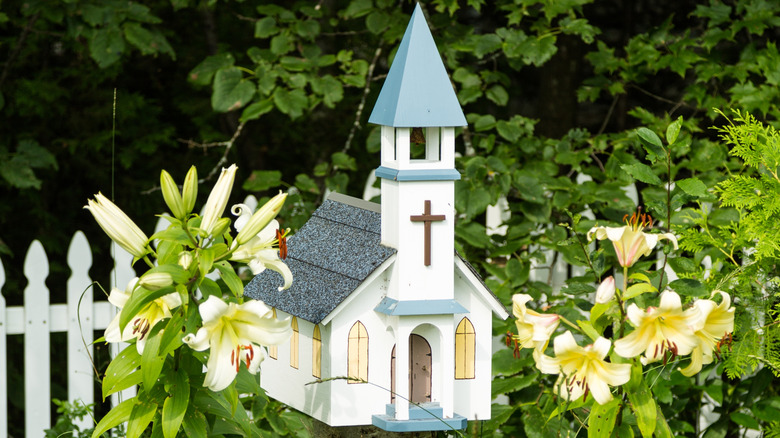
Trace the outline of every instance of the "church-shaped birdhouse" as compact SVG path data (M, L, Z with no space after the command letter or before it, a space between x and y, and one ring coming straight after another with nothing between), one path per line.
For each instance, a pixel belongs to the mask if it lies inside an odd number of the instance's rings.
M466 121L420 6L416 7L368 122L381 126L381 162L375 173L381 180L381 205L334 193L314 212L312 217L288 242L287 263L294 277L292 288L280 292L281 276L268 270L258 275L246 286L245 294L275 308L278 317L290 317L294 333L287 344L269 348L269 356L261 365L261 385L268 395L330 425L339 426L373 424L388 431L413 431L463 429L468 420L489 420L491 400L492 317L508 318L507 310L490 291L471 266L454 250L454 182L460 178L454 162L455 127L466 126Z

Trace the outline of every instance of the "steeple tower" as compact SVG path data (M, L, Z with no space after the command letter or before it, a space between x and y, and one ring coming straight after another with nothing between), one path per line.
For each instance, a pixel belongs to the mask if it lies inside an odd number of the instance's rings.
M372 113L368 122L381 125L381 166L376 169L376 176L381 178L382 243L398 249L398 260L387 296L398 301L425 300L442 303L453 300L454 210L454 181L461 178L454 165L454 127L467 125L466 120L422 11L418 3L415 9Z

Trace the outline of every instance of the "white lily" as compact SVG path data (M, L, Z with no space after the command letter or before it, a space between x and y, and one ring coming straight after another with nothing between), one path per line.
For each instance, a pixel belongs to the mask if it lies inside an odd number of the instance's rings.
M200 229L208 236L213 232L218 220L221 218L227 205L234 181L237 167L234 163L228 169L223 168L221 173L205 204L203 214L200 225Z
M214 391L220 391L229 386L239 371L241 362L245 363L249 372L254 374L258 371L260 363L264 358L264 351L261 346L277 345L287 340L292 333L289 319L281 320L274 318L272 309L261 301L253 300L242 304L228 303L214 296L210 296L207 300L199 305L199 311L204 325L194 334L189 334L182 339L195 351L203 351L210 348L204 385Z
M109 237L121 247L136 258L140 258L149 252L147 244L149 239L132 220L120 209L112 202L99 192L95 196L95 200L88 200L88 204L84 208L88 209L100 226Z
M698 323L701 314L696 310L683 311L679 295L671 290L661 293L659 307L649 307L645 310L640 309L637 305L632 303L627 310L628 319L635 328L629 335L615 341L615 352L619 355L626 358L633 358L644 352L642 360L645 364L663 359L667 361L666 352L672 353L672 357L689 354L698 343L693 329Z
M559 324L560 318L558 314L542 314L527 308L525 304L533 298L529 295L525 294L516 294L512 296L513 306L513 311L518 332L516 339L519 345L523 348L533 348L538 351L543 352L547 347L550 337Z
M561 374L556 385L562 396L571 401L577 400L582 396L586 397L589 392L598 404L604 404L613 399L609 386L619 386L629 381L631 364L613 364L604 360L610 349L611 343L608 339L600 337L592 344L581 348L576 342L571 332L567 331L554 339L555 358L541 354L537 361L537 366L543 373L552 374Z
M171 317L171 310L182 305L181 296L175 292L154 300L146 305L125 327L120 333L119 324L120 312L116 315L106 328L104 336L107 342L126 342L135 338L138 352L142 354L146 339L146 335L160 320ZM119 309L123 309L140 280L136 277L129 282L125 291L114 287L109 295L108 300Z
M649 254L660 240L669 239L677 250L678 246L676 237L670 233L653 234L641 231L646 227L651 227L653 222L649 215L635 213L629 218L627 214L625 218L627 225L622 227L607 227L599 226L591 228L586 235L589 242L594 236L599 240L608 239L612 242L620 265L624 267L630 267L641 257Z
M282 256L286 257L286 239L279 231L279 223L274 219L269 222L266 227L245 243L237 247L231 256L230 260L247 264L254 275L258 275L267 268L277 272L283 277L284 283L278 290L284 290L291 286L293 277L289 268L281 259L278 252L282 252ZM243 204L238 204L232 208L232 213L240 215L235 224L239 232L244 231L240 228L245 226L251 214L249 207Z
M691 351L691 362L688 367L680 370L682 374L689 377L700 372L703 365L712 363L714 351L719 341L725 336L733 332L735 307L731 307L731 300L729 294L721 291L714 291L713 294L718 293L723 297L720 305L711 300L698 300L694 302L693 306L701 315L699 323L695 328L694 334L699 342Z

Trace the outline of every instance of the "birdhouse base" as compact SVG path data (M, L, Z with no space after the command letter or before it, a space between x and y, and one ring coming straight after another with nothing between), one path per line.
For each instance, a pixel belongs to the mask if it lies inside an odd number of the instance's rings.
M455 413L452 418L443 418L443 410L438 403L433 403L424 403L414 406L410 406L409 413L409 420L397 420L395 417L395 404L390 404L386 405L386 414L372 416L372 424L386 431L397 432L433 431L444 430L461 430L466 428L468 419Z

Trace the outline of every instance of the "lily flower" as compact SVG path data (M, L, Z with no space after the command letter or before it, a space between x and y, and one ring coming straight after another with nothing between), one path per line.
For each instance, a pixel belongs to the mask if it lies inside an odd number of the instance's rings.
M556 314L542 314L527 308L525 304L533 298L527 294L515 294L512 299L513 301L513 311L516 321L515 321L518 331L516 342L523 348L532 348L542 353L547 347L550 337L560 323L560 317Z
M556 385L562 396L573 401L591 394L597 403L604 404L613 399L609 386L617 386L627 383L630 378L631 364L613 364L604 360L610 349L611 343L608 339L600 337L592 344L581 348L576 342L571 332L567 331L555 338L554 345L555 357L541 355L537 361L537 367L545 374L561 374Z
M645 227L652 227L653 222L651 217L646 214L635 213L629 218L627 214L624 219L627 225L620 227L609 227L597 226L590 229L587 234L588 241L592 240L593 235L599 240L608 239L612 242L620 265L624 267L630 267L641 257L649 254L660 240L668 239L674 244L674 248L678 249L677 238L671 233L654 234L642 232Z
M248 217L244 210L249 210L245 204L238 204L243 213L236 222L236 228L240 230L235 239L234 244L243 244L256 235L270 223L278 214L286 199L287 194L279 193L266 203L252 215ZM232 210L235 214L236 205ZM241 225L237 222L241 220Z
M286 236L279 231L279 223L274 219L269 222L266 227L245 243L238 246L231 256L230 260L239 262L247 263L254 276L258 275L267 268L277 272L283 277L284 283L278 290L284 290L291 286L293 279L290 269L281 259L277 249L286 248ZM241 220L251 214L249 207L244 204L238 204L232 208L232 212L241 216L235 221L238 227L244 226L247 222ZM281 253L286 258L286 249Z
M148 245L148 238L132 220L120 209L112 202L99 192L95 196L95 200L88 200L88 204L84 208L88 209L100 226L109 237L121 247L136 258L139 259L149 252Z
M215 226L225 210L232 188L237 167L234 163L227 169L223 168L221 173L205 204L203 215L201 221L200 228L208 237L214 230Z
M225 389L235 378L240 368L240 364L244 362L249 372L255 375L265 354L262 345L277 345L287 340L293 334L289 320L279 320L274 317L272 309L261 301L253 300L242 304L228 303L214 296L210 297L198 307L204 325L194 334L188 334L183 339L193 350L202 351L210 348L204 385L215 392Z
M107 342L127 342L135 338L138 352L142 354L146 339L146 335L160 320L171 317L171 309L179 307L182 303L179 293L175 292L156 299L145 306L120 333L119 325L120 311L116 315L106 328L104 336ZM139 285L139 279L136 277L129 282L124 292L114 287L108 297L108 301L120 309L124 307L133 292Z
M622 357L631 358L643 353L642 362L646 364L663 359L666 364L668 351L672 357L689 354L698 343L692 327L696 326L700 318L699 312L693 309L686 311L682 311L681 300L678 294L672 291L666 291L661 294L660 302L658 307L649 307L645 310L640 309L637 305L632 303L627 310L627 318L636 329L628 335L615 341L615 352Z
M595 302L598 304L606 304L614 298L616 291L615 280L613 276L610 276L605 279L602 282L597 288Z
M731 302L729 294L721 291L714 291L713 295L718 292L722 298L720 305L711 300L698 300L694 302L693 308L700 312L701 316L699 323L695 328L694 334L699 342L691 351L691 362L688 367L680 370L682 374L689 377L701 371L702 366L713 362L713 354L718 343L725 336L733 332L735 307L731 307Z

